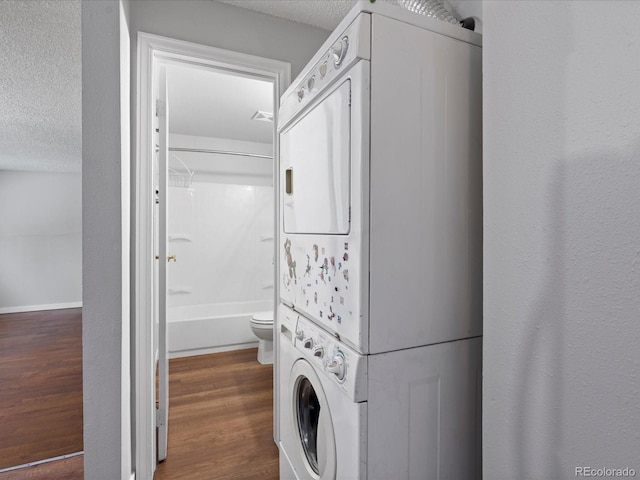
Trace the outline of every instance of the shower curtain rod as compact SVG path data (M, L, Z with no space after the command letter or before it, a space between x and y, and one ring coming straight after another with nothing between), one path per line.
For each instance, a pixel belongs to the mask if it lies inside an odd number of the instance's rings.
M213 154L220 154L241 156L245 156L257 158L273 159L273 156L266 155L262 154L246 153L230 151L221 150L203 149L198 149L178 147L169 147L169 151L178 152L208 153Z

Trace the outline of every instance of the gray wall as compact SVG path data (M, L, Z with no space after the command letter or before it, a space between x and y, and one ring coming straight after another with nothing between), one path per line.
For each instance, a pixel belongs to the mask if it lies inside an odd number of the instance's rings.
M210 0L132 0L131 5L131 21L132 49L136 47L137 32L150 33L243 53L287 62L291 64L292 81L315 53L331 32ZM135 64L135 56L131 56Z
M576 467L632 467L640 474L640 162L640 44L637 30L627 20L640 17L640 2L548 2L518 1L484 1L484 369L483 422L484 478L492 480L576 478Z
M82 6L82 143L83 165L82 169L83 281L83 382L84 404L84 478L94 480L128 479L131 471L130 385L129 246L130 197L129 186L129 76L129 38L126 23L126 5L117 0L84 0Z
M82 265L81 246L82 242L81 223L81 175L77 173L57 173L0 171L0 266L0 313L76 307L81 305L82 296L81 273Z

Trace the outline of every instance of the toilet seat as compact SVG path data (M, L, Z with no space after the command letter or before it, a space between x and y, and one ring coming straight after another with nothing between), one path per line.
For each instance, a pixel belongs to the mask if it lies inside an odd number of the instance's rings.
M255 324L262 325L273 325L273 311L265 311L259 312L254 314L251 318L251 322Z
M273 323L265 322L256 322L252 320L250 323L251 327L256 330L273 330Z

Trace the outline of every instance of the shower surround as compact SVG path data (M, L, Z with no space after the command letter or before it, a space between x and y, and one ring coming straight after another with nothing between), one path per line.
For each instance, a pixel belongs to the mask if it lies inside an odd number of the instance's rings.
M197 175L190 188L170 187L168 233L169 251L177 260L168 264L168 306L169 349L171 357L194 355L235 349L256 345L256 339L249 326L250 316L256 312L271 309L273 304L273 189L270 178L251 184L222 183L223 179L205 177L208 181L199 181Z

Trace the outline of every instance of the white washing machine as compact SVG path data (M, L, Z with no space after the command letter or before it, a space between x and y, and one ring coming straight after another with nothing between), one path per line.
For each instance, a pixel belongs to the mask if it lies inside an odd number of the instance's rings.
M365 478L366 419L367 407L365 400L366 370L366 358L336 341L320 328L286 307L281 307L278 325L280 337L279 387L280 397L280 479L310 479Z
M467 480L481 478L480 436L481 432L481 337L374 355L361 355L303 316L282 305L277 324L280 337L279 385L280 407L280 478L294 480L349 480L444 479Z

